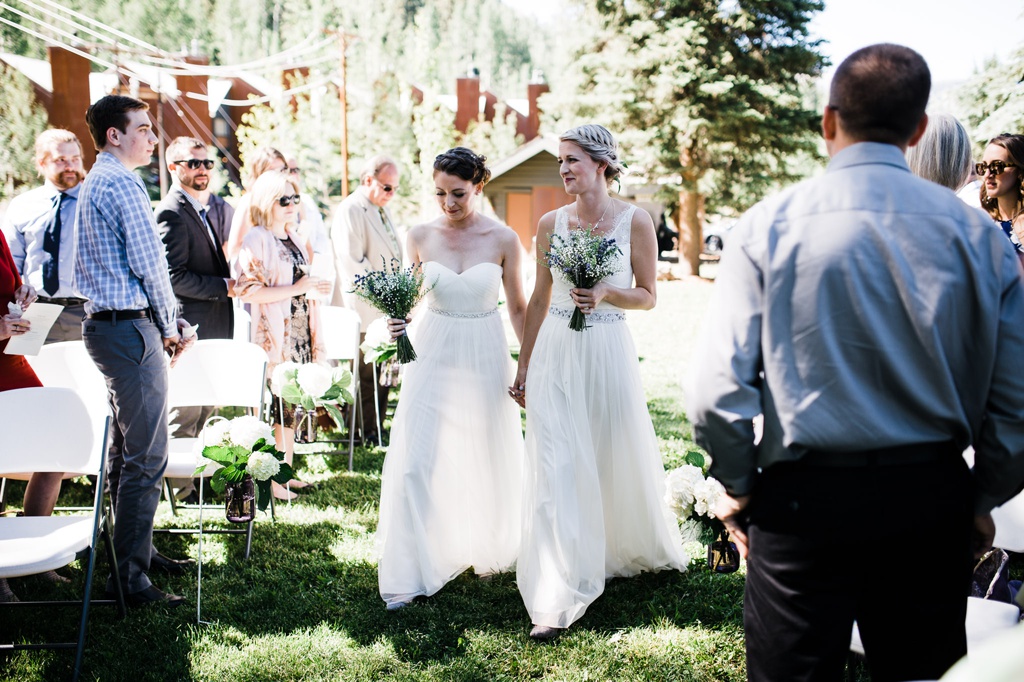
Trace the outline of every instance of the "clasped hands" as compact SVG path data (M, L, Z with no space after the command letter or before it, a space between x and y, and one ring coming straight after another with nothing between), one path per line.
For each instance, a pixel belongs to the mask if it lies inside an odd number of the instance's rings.
M607 295L608 291L607 285L603 282L599 282L589 289L579 288L572 288L569 292L575 304L585 315L589 315L596 307Z
M14 303L21 308L19 313L9 312L0 318L0 340L5 340L13 336L21 335L30 331L31 325L28 320L22 319L21 315L37 298L36 290L30 284L22 284L15 292Z

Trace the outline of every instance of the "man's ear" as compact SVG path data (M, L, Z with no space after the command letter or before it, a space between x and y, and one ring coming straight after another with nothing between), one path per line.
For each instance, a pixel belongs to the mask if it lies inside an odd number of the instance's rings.
M106 140L108 145L116 146L120 146L120 141L121 131L117 128L112 126L106 130Z
M823 137L827 142L836 139L838 123L836 110L827 104L823 111L821 128Z
M909 140L907 146L912 147L918 143L926 130L928 122L928 118L927 114L923 114L922 117L917 126L914 133Z

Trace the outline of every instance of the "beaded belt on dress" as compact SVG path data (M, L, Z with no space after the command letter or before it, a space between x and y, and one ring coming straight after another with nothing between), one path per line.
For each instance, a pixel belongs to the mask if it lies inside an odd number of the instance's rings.
M626 320L625 313L620 311L592 311L586 318L587 323L606 323L621 322ZM549 314L566 320L570 319L575 309L568 309L551 306L549 309Z
M428 309L434 313L447 317L467 319L474 319L487 317L495 314L498 312L497 308L482 312L461 312L444 310L431 307Z

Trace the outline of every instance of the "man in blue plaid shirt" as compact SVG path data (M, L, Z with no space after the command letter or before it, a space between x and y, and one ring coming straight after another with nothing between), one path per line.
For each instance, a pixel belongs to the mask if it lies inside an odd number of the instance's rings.
M154 566L173 573L183 571L183 564L157 554L152 545L153 523L167 461L168 435L168 370L164 352L171 356L171 365L189 344L180 334L189 324L176 316L178 307L169 280L168 268L145 187L133 169L149 164L156 141L145 103L132 97L105 96L90 107L85 116L99 156L80 190L75 271L77 288L86 299L83 338L87 350L106 380L113 417L108 467L110 492L114 510L114 543L120 580L129 605L137 606L158 601L177 606L184 598L158 590L146 574ZM108 592L115 589L112 575L107 584Z

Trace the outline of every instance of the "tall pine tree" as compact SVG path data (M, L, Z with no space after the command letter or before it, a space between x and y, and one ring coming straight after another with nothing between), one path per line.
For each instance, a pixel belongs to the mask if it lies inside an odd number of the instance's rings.
M563 126L586 120L602 123L619 133L633 169L650 180L665 182L677 196L681 226L680 247L682 259L696 274L702 242L702 220L706 209L721 205L744 209L774 187L796 179L808 156L816 155L819 112L807 103L813 80L827 63L807 33L810 17L824 6L817 0L587 0L590 17L598 29L577 51L574 86L550 102L561 114Z

